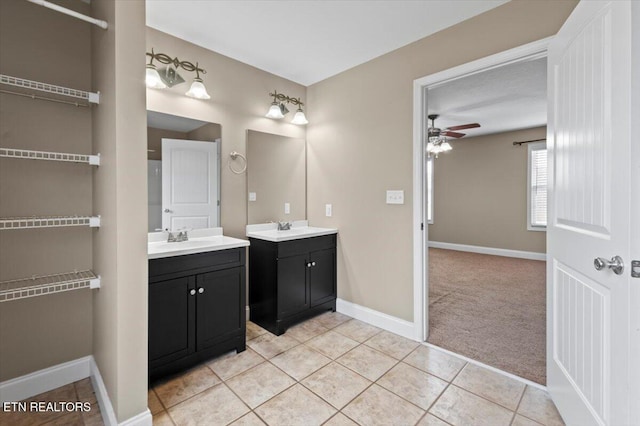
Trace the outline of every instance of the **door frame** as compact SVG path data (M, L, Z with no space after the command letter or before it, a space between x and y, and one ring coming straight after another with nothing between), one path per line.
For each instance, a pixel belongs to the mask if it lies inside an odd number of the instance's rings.
M427 90L442 84L471 75L513 63L539 58L546 57L548 46L553 37L548 37L442 71L414 80L413 87L413 236L414 326L415 338L423 343L428 337L428 234L428 227L426 215L426 198L424 192L426 188L426 175L425 138L427 106Z

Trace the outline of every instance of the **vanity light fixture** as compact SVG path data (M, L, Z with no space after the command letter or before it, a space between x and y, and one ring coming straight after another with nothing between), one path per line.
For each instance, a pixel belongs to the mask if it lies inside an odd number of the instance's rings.
M298 98L293 98L273 90L274 92L268 94L274 98L274 99L266 115L266 117L274 119L282 119L289 111L284 104L292 104L298 106L298 108L291 123L299 125L304 125L308 124L308 120L306 118L302 106L305 104Z
M151 52L146 52L146 55L150 57L150 60L146 67L146 86L150 88L161 89L174 86L185 82L184 78L177 72L177 69L182 69L189 72L196 72L196 77L194 78L189 90L185 94L190 97L198 99L211 99L199 73L206 74L206 70L199 67L197 61L195 65L191 62L187 61L180 61L177 57L173 58L163 53L155 53L152 48ZM154 59L168 66L158 70L153 63Z

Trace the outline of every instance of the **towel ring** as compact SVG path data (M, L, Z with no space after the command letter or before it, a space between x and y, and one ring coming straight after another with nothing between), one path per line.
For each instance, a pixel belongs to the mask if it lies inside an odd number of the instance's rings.
M229 155L228 166L231 171L235 174L241 174L245 172L247 168L247 161L245 156L235 151L232 151ZM235 159L239 157L243 160L244 164L240 171L233 168L231 164L231 160L237 160Z

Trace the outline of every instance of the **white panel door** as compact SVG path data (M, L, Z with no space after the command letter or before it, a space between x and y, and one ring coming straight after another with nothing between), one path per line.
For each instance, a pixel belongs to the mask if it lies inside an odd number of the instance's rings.
M632 311L640 308L638 301L630 299L630 263L631 133L631 5L629 1L581 1L548 48L549 113L547 142L550 174L549 191L547 288L548 301L547 387L567 425L626 425L632 423L632 412L640 402L633 401L630 376L639 360L630 358L631 340L640 338L638 330L631 327ZM620 255L626 267L620 276L608 267L597 271L593 260L600 257L609 260Z
M209 228L218 226L219 199L218 166L218 142L208 142L172 139L162 138L162 227L166 230Z

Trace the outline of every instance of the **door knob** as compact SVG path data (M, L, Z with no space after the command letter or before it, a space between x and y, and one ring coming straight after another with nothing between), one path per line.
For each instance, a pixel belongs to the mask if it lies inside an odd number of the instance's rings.
M307 267L309 268L313 265L311 263L307 263Z
M201 288L198 289L198 293L200 294L204 293L205 289L201 287Z
M599 257L594 259L594 265L595 269L599 271L608 268L612 270L615 274L620 275L623 273L624 267L623 259L619 256L615 256L610 260Z
M316 262L315 261L311 263L311 266L316 266Z
M163 212L168 213L173 213L173 211L167 208L163 210L165 211Z
M189 292L190 295L193 296L196 294L196 290L195 289L191 289Z

